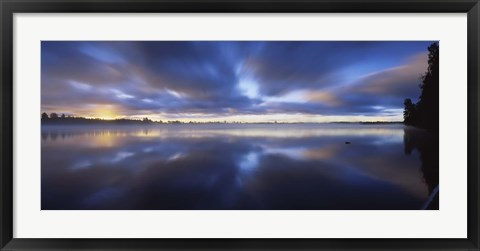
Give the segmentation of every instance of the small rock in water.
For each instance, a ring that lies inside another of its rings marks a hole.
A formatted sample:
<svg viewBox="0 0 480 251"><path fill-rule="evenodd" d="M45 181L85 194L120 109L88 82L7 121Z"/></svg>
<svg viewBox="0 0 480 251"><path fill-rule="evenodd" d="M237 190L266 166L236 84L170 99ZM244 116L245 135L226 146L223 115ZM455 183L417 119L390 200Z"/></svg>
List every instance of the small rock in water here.
<svg viewBox="0 0 480 251"><path fill-rule="evenodd" d="M351 142L347 141L346 140L345 144L351 144Z"/></svg>

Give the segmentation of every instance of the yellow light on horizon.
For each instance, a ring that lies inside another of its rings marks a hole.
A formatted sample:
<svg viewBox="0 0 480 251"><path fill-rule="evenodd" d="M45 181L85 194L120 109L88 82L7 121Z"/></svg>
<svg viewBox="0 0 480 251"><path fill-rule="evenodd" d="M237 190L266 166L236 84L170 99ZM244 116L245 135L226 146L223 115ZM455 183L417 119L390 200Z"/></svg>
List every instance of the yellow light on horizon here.
<svg viewBox="0 0 480 251"><path fill-rule="evenodd" d="M115 109L110 106L105 106L107 107L100 107L94 110L93 115L88 117L95 118L96 118L108 120L112 120L116 119L120 117L115 110Z"/></svg>

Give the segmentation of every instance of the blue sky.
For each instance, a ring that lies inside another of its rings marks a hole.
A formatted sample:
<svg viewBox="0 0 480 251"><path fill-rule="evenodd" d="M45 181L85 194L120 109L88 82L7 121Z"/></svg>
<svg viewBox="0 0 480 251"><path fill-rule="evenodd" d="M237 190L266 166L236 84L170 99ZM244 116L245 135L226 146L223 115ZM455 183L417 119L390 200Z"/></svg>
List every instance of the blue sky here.
<svg viewBox="0 0 480 251"><path fill-rule="evenodd" d="M80 116L110 119L119 118L137 118L148 117L155 120L214 121L273 122L388 121L402 121L403 99L410 98L416 102L420 93L421 76L427 69L427 48L433 41L207 41L42 41L42 74L41 78L42 112L54 112Z"/></svg>

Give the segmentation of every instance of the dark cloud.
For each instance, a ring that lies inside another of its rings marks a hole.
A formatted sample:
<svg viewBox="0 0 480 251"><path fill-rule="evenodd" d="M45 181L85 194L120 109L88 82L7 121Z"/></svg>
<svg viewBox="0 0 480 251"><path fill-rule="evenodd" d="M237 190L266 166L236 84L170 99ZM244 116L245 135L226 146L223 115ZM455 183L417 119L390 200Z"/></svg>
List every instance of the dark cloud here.
<svg viewBox="0 0 480 251"><path fill-rule="evenodd" d="M271 95L283 94L299 88L315 89L339 84L344 75L352 74L347 71L349 68L374 69L378 70L398 65L399 62L414 53L425 50L429 43L389 42L314 42L275 42L267 43L254 55L249 58L245 66L245 71L252 71L261 85L260 89L264 94ZM342 69L347 72L342 73Z"/></svg>
<svg viewBox="0 0 480 251"><path fill-rule="evenodd" d="M146 114L170 114L177 116L184 114L216 114L220 116L246 114L298 113L332 115L380 114L377 107L392 108L401 108L405 97L416 98L419 92L420 74L426 70L426 48L432 42L297 42L293 41L269 42L149 41L114 42L110 41L83 41L79 42L61 41L43 41L42 46L42 110L63 112L68 111L82 115L93 107L108 105L114 106L118 115L127 116ZM284 98L294 92L300 92L302 96L293 100ZM246 78L253 84L241 87Z"/></svg>
<svg viewBox="0 0 480 251"><path fill-rule="evenodd" d="M342 97L343 106L352 107L352 111L357 107L376 107L380 106L388 108L402 108L403 100L407 98L417 99L419 95L419 85L421 82L421 77L427 69L427 62L428 58L427 53L422 52L409 58L410 59L400 66L379 71L360 78L357 82L350 86L340 89L337 94Z"/></svg>

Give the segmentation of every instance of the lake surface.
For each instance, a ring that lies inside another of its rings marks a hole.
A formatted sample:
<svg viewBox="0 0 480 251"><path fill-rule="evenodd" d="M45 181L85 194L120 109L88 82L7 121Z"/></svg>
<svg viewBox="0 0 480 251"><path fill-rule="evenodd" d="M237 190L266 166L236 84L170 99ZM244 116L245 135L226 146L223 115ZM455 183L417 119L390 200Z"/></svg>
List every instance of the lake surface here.
<svg viewBox="0 0 480 251"><path fill-rule="evenodd" d="M438 164L438 160L427 160L437 155L424 152L426 141L425 132L398 124L375 125L341 124L207 124L201 125L170 124L166 125L136 126L42 126L42 178L41 197L43 210L72 209L80 210L91 209L154 210L162 209L181 210L207 209L212 210L232 209L305 210L420 209L429 201L429 195L438 187Z"/></svg>

